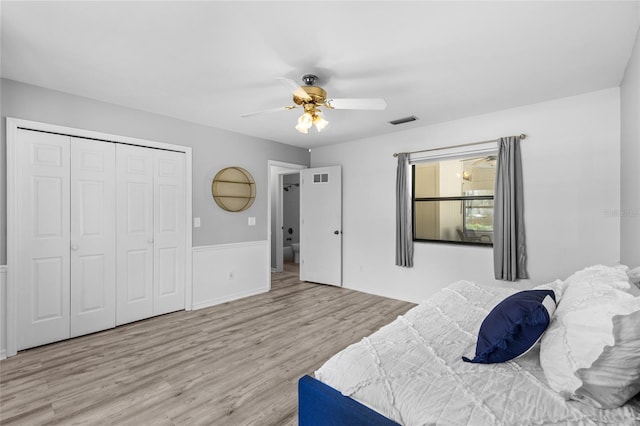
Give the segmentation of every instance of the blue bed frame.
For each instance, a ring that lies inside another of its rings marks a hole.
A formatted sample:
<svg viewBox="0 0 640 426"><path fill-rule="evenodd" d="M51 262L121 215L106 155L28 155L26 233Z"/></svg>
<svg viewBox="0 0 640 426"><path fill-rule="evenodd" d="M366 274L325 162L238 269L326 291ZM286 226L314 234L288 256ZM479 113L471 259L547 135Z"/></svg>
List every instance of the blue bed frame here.
<svg viewBox="0 0 640 426"><path fill-rule="evenodd" d="M372 410L364 405L348 397L344 396L338 391L310 376L306 375L298 380L298 416L299 426L399 426L397 423Z"/></svg>

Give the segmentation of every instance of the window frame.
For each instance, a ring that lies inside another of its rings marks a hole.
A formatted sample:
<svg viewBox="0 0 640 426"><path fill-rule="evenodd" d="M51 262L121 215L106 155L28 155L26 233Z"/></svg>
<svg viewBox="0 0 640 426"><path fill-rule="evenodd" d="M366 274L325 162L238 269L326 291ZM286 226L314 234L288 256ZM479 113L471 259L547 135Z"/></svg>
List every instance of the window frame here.
<svg viewBox="0 0 640 426"><path fill-rule="evenodd" d="M437 162L446 161L447 158L438 157L430 161L420 161L410 164L411 168L411 178L412 234L413 242L424 243L435 243L487 247L493 247L493 238L490 242L472 241L466 241L446 240L434 239L416 238L416 203L419 202L458 201L463 202L463 209L465 201L486 200L495 200L495 189L493 195L459 196L431 197L424 197L416 198L415 195L415 173L416 165L428 162ZM474 152L470 152L463 155L457 155L449 159L459 158L461 159L470 158L480 153Z"/></svg>

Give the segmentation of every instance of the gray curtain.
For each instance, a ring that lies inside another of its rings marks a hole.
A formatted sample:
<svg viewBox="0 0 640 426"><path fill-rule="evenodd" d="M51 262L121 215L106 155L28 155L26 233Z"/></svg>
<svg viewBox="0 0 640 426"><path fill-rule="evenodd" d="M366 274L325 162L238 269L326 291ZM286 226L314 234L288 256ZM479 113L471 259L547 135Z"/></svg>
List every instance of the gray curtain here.
<svg viewBox="0 0 640 426"><path fill-rule="evenodd" d="M401 153L397 155L398 161L396 183L396 265L404 267L413 267L413 244L411 188L409 182L408 175L410 168L408 154Z"/></svg>
<svg viewBox="0 0 640 426"><path fill-rule="evenodd" d="M500 280L513 281L524 278L528 278L526 267L526 251L524 221L523 188L519 140L518 136L500 138L496 170L493 228L494 226L494 240L493 249L495 278Z"/></svg>

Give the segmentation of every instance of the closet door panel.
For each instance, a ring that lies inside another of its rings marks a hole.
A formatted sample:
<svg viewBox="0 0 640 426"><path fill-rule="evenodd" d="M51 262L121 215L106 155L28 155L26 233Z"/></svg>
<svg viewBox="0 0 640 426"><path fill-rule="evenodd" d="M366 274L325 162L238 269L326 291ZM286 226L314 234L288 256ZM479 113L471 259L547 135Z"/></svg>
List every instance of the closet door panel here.
<svg viewBox="0 0 640 426"><path fill-rule="evenodd" d="M154 154L155 162L155 204L154 208L155 224L155 259L154 280L155 284L154 293L154 314L161 314L178 310L184 309L185 305L185 196L185 156L181 153L156 150Z"/></svg>
<svg viewBox="0 0 640 426"><path fill-rule="evenodd" d="M71 210L72 214L71 231L71 337L115 327L116 270L115 211L115 144L76 138L71 139Z"/></svg>
<svg viewBox="0 0 640 426"><path fill-rule="evenodd" d="M116 223L117 231L117 298L116 321L118 325L153 316L154 232L154 195L153 151L145 148L126 145L116 145L117 215Z"/></svg>
<svg viewBox="0 0 640 426"><path fill-rule="evenodd" d="M64 282L64 277L66 268L64 256L53 257L32 258L31 275L32 279L30 284L32 299L30 304L32 308L31 313L31 318L32 324L49 321L63 319L67 316L65 311L66 305L66 282Z"/></svg>
<svg viewBox="0 0 640 426"><path fill-rule="evenodd" d="M70 137L20 129L19 134L18 159L20 166L18 173L19 190L18 205L20 216L17 223L20 255L16 274L18 305L17 349L19 350L69 338L69 265L70 259L69 236L70 213L69 204L69 157Z"/></svg>
<svg viewBox="0 0 640 426"><path fill-rule="evenodd" d="M173 248L158 249L158 282L157 297L160 299L174 295L179 292L177 276L178 272L176 268L178 260L176 254L176 250Z"/></svg>
<svg viewBox="0 0 640 426"><path fill-rule="evenodd" d="M125 300L128 305L137 303L144 304L152 300L152 296L149 286L151 275L148 266L152 262L150 249L144 248L138 250L129 248L126 252L126 272L127 284L126 289Z"/></svg>

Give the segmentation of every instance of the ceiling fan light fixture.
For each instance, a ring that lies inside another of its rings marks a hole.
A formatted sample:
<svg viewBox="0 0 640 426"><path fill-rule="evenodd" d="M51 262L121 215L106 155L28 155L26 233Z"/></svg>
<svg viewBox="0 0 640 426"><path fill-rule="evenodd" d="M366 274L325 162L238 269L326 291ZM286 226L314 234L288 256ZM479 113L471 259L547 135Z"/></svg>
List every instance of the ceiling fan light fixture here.
<svg viewBox="0 0 640 426"><path fill-rule="evenodd" d="M299 124L295 126L295 128L296 130L301 133L306 134L308 133L308 129L305 127L300 126L300 124Z"/></svg>
<svg viewBox="0 0 640 426"><path fill-rule="evenodd" d="M306 128L310 128L312 124L313 118L313 114L309 112L305 112L299 117L298 122L300 124L306 127Z"/></svg>
<svg viewBox="0 0 640 426"><path fill-rule="evenodd" d="M243 114L242 117L248 117L264 113L293 109L299 107L304 108L304 113L299 118L295 128L299 133L307 134L309 129L314 125L319 133L328 126L329 122L321 116L321 108L333 109L360 110L384 110L387 106L386 100L379 98L337 98L327 99L327 93L322 87L316 86L318 78L315 74L306 74L302 76L303 86L288 78L282 77L277 78L292 92L294 105L271 109L249 114Z"/></svg>
<svg viewBox="0 0 640 426"><path fill-rule="evenodd" d="M327 120L323 119L319 113L318 113L314 115L313 120L313 124L316 128L318 132L320 132L327 127L329 123Z"/></svg>
<svg viewBox="0 0 640 426"><path fill-rule="evenodd" d="M313 125L313 115L309 112L305 112L299 117L297 125L296 124L295 129L302 133L308 133L308 129Z"/></svg>

